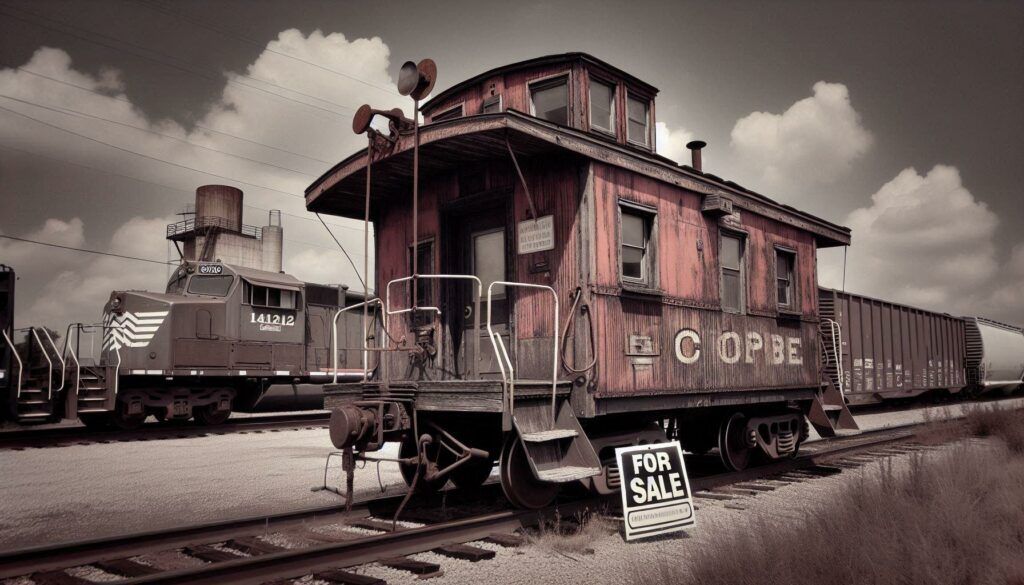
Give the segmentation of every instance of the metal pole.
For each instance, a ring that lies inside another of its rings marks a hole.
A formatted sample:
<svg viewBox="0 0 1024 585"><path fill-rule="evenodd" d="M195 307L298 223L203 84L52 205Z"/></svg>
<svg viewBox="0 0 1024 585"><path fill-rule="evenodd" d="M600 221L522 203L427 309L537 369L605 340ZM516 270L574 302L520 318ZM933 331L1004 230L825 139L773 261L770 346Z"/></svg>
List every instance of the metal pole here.
<svg viewBox="0 0 1024 585"><path fill-rule="evenodd" d="M367 342L368 328L368 306L369 302L368 285L368 265L369 261L368 232L370 217L370 202L372 173L373 139L372 133L367 132L368 139L365 196L364 223L364 270L363 274L364 292L364 300L362 330L363 334L362 344L364 349L363 354L363 367L364 371L363 382L367 382L368 362ZM379 361L384 356L378 356Z"/></svg>
<svg viewBox="0 0 1024 585"><path fill-rule="evenodd" d="M418 106L419 100L414 98L414 134L413 189L412 232L412 307L411 317L414 325L418 305L418 190L419 160L419 115Z"/></svg>

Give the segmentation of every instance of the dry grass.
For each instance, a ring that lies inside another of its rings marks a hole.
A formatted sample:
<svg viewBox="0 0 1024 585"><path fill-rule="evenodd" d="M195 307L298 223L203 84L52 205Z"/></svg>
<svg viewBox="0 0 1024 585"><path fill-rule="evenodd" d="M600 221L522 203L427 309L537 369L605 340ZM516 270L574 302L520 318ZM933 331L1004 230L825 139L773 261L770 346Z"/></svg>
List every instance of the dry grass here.
<svg viewBox="0 0 1024 585"><path fill-rule="evenodd" d="M581 554L593 554L595 541L618 531L618 524L597 513L588 513L581 516L577 516L566 520L557 515L553 521L543 524L535 531L527 536L530 544L539 548L562 555Z"/></svg>
<svg viewBox="0 0 1024 585"><path fill-rule="evenodd" d="M965 420L968 431L973 435L983 437L993 436L1002 439L1010 450L1018 454L1024 454L1024 410L1000 407L997 403L986 406L982 405L977 405L967 410Z"/></svg>
<svg viewBox="0 0 1024 585"><path fill-rule="evenodd" d="M753 521L711 541L710 545L688 551L688 566L664 563L650 567L635 582L649 585L677 583L773 585L820 585L824 583L859 583L883 585L927 584L931 585L1024 583L1024 453L1019 447L1024 430L1024 418L1019 410L1013 415L986 408L971 412L965 423L971 433L998 436L1007 442L1007 449L958 443L941 453L911 456L909 463L895 467L891 460L832 496L832 505L808 511L806 521L790 525Z"/></svg>

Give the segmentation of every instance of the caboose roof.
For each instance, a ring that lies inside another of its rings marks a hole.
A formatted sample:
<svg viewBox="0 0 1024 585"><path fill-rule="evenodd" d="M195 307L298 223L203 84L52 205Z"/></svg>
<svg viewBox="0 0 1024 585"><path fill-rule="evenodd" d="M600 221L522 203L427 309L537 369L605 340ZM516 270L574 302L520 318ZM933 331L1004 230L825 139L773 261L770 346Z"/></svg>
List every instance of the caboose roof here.
<svg viewBox="0 0 1024 585"><path fill-rule="evenodd" d="M547 55L497 67L458 83L437 94L421 105L421 110L427 112L436 105L442 103L452 96L472 87L480 84L490 78L525 69L541 68L546 66L579 61L598 66L626 81L636 88L641 89L653 95L659 92L657 88L625 71L591 55L581 52L571 52L559 54Z"/></svg>
<svg viewBox="0 0 1024 585"><path fill-rule="evenodd" d="M776 201L731 182L678 165L668 158L602 140L584 132L550 123L528 115L510 110L501 113L470 116L427 125L420 129L420 173L422 178L479 161L508 158L506 140L520 157L561 153L577 155L619 167L702 194L721 194L729 197L735 206L815 234L819 247L849 245L850 229ZM366 148L337 164L308 187L305 193L307 210L362 220L364 213L366 165ZM412 179L412 135L401 135L391 155L372 162L371 209L384 198L409 192Z"/></svg>

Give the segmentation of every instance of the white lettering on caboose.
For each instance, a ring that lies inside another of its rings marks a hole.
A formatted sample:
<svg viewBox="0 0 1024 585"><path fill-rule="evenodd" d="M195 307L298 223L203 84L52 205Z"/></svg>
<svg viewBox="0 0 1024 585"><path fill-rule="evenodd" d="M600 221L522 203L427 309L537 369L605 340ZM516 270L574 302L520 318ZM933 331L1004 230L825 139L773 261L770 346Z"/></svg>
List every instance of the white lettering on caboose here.
<svg viewBox="0 0 1024 585"><path fill-rule="evenodd" d="M718 336L715 346L717 358L726 364L735 364L739 363L754 364L760 361L772 365L803 365L802 340L798 337L784 337L778 334L769 334L767 345L763 336L756 332L749 332L744 335L734 331L725 331ZM676 333L673 344L675 356L679 362L688 365L697 363L702 356L700 334L693 329L685 328Z"/></svg>

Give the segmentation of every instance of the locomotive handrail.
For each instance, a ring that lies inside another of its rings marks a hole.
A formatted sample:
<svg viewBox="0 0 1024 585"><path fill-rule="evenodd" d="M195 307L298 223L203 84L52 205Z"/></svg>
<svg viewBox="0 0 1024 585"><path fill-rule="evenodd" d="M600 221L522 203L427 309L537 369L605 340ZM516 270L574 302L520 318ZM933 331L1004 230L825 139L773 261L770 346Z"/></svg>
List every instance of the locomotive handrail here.
<svg viewBox="0 0 1024 585"><path fill-rule="evenodd" d="M23 368L23 364L15 346L8 334L6 330L0 330L3 334L4 339L9 347L13 356L16 361L18 366L17 389L16 397L20 399L22 380Z"/></svg>
<svg viewBox="0 0 1024 585"><path fill-rule="evenodd" d="M551 407L552 411L552 427L556 420L556 409L557 385L559 358L559 308L558 295L552 287L545 285L504 281L494 281L488 286L487 297L487 330L499 362L499 366L508 391L508 403L509 415L513 415L514 407L515 377L513 363L509 357L500 335L494 331L491 325L493 288L497 285L508 287L516 287L546 290L552 294L554 307L552 385ZM507 379L505 369L500 363L503 357L506 361L508 370Z"/></svg>
<svg viewBox="0 0 1024 585"><path fill-rule="evenodd" d="M70 344L72 330L75 330L75 336L76 346L79 341L78 328L82 327L80 322L76 324L69 324L66 333L64 341L64 347L62 352L65 356L69 354L75 365L75 383L74 394L76 401L79 394L80 387L81 365L75 350L75 346Z"/></svg>
<svg viewBox="0 0 1024 585"><path fill-rule="evenodd" d="M52 381L53 365L52 361L47 353L46 349L36 332L35 326L28 329L32 338L36 340L42 350L43 356L48 363L47 397L48 401L51 399L52 391ZM19 390L19 396L20 394L20 388Z"/></svg>
<svg viewBox="0 0 1024 585"><path fill-rule="evenodd" d="M837 366L838 388L841 396L845 399L844 376L843 364L839 352L839 348L841 344L842 335L841 330L841 324L830 318L824 318L824 323L828 324L830 330L829 333L832 339L832 351L833 357Z"/></svg>
<svg viewBox="0 0 1024 585"><path fill-rule="evenodd" d="M474 334L473 338L474 358L470 366L470 378L476 378L480 359L479 343L480 331L480 305L482 297L482 282L476 275L450 274L422 274L414 277L418 279L429 279L470 280L476 283L476 292L474 300L473 318L474 322ZM393 284L410 281L414 279L413 275L390 280L386 287L386 302L385 313L391 315L410 313L416 311L432 311L441 316L442 312L438 307L412 307L391 311L391 289Z"/></svg>
<svg viewBox="0 0 1024 585"><path fill-rule="evenodd" d="M56 345L53 341L52 337L47 329L43 328L43 332L49 343L55 357L60 361L61 365L60 371L61 375L61 381L59 386L56 391L59 393L62 391L65 384L65 376L66 362L57 350ZM44 355L46 352L45 347L44 349ZM52 386L52 379L51 381L51 388Z"/></svg>
<svg viewBox="0 0 1024 585"><path fill-rule="evenodd" d="M361 308L375 303L384 308L380 297L376 298L339 309L335 314L332 320L332 342L331 346L332 356L332 366L333 374L332 383L337 383L338 370L337 357L338 350L337 343L337 325L338 317L343 313L356 308ZM363 330L363 381L365 382L368 377L368 351L375 348L369 348L366 339L367 332ZM386 315L382 315L382 323L386 332Z"/></svg>

